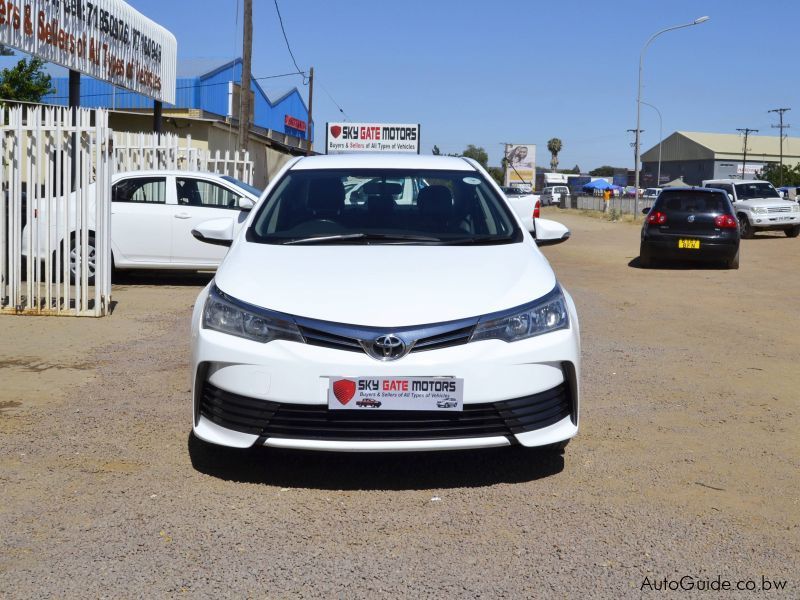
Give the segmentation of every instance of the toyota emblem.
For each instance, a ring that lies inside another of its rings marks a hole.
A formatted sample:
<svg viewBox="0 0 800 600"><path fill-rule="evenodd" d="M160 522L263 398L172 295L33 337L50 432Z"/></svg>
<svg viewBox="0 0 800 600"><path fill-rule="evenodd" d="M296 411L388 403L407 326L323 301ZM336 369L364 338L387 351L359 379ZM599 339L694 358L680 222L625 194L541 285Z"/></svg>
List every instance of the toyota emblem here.
<svg viewBox="0 0 800 600"><path fill-rule="evenodd" d="M370 356L381 361L389 361L396 360L402 357L406 354L408 349L406 343L394 334L386 334L377 337L371 342L364 344L365 349Z"/></svg>

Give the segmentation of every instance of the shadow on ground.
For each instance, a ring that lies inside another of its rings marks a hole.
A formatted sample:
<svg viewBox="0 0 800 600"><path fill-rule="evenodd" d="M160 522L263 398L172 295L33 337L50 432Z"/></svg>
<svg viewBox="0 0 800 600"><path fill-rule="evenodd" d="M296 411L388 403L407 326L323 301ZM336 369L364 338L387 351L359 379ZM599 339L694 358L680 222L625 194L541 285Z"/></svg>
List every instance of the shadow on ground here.
<svg viewBox="0 0 800 600"><path fill-rule="evenodd" d="M338 490L411 490L480 487L503 483L528 482L560 473L564 468L563 452L531 449L517 446L482 450L399 453L350 453L290 451L267 448L236 450L207 444L190 434L188 441L188 449L193 467L199 472L225 480L295 488Z"/></svg>
<svg viewBox="0 0 800 600"><path fill-rule="evenodd" d="M695 270L708 270L712 271L721 270L728 270L727 264L720 262L681 261L677 260L658 260L653 262L652 266L648 267L642 267L638 256L629 261L628 267L637 269L653 271L664 270L670 271Z"/></svg>
<svg viewBox="0 0 800 600"><path fill-rule="evenodd" d="M113 285L149 285L176 286L205 286L214 276L214 272L186 272L180 271L158 270L149 271L145 270L115 270L112 276L112 281Z"/></svg>

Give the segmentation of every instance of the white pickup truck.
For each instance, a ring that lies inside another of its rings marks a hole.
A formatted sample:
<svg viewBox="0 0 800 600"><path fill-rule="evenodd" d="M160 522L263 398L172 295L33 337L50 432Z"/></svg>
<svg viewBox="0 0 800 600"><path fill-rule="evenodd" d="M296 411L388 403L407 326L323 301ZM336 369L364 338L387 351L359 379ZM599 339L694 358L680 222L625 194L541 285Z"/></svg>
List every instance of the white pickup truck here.
<svg viewBox="0 0 800 600"><path fill-rule="evenodd" d="M703 180L703 187L720 189L726 192L731 200L739 223L741 238L752 238L755 232L780 230L784 232L787 237L797 237L800 233L800 204L783 198L769 181L753 180L718 179L716 180Z"/></svg>

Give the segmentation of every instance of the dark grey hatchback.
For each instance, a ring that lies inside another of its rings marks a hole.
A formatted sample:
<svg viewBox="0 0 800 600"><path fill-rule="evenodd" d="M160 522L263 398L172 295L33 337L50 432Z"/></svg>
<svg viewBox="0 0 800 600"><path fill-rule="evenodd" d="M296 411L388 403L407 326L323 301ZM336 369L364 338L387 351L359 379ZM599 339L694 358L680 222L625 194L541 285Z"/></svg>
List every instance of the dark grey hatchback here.
<svg viewBox="0 0 800 600"><path fill-rule="evenodd" d="M656 260L662 259L719 262L732 269L739 269L739 247L740 235L737 220L731 203L724 191L711 188L673 188L663 190L651 208L642 210L647 216L642 228L639 264L643 267L651 267Z"/></svg>

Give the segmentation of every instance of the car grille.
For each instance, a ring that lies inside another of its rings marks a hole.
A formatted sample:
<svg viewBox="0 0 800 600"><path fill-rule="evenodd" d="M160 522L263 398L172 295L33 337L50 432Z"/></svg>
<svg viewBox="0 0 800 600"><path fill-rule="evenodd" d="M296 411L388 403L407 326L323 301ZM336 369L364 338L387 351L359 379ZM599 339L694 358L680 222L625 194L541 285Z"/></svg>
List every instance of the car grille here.
<svg viewBox="0 0 800 600"><path fill-rule="evenodd" d="M767 209L768 213L778 213L791 212L792 207L788 206L782 206L778 207L768 207Z"/></svg>
<svg viewBox="0 0 800 600"><path fill-rule="evenodd" d="M220 426L240 432L275 438L342 441L395 441L453 439L511 435L543 428L570 416L572 403L569 385L563 384L542 393L510 400L481 404L466 404L461 412L355 410L330 411L325 405L304 405L258 400L224 391L206 382L202 391L200 403L200 414Z"/></svg>
<svg viewBox="0 0 800 600"><path fill-rule="evenodd" d="M347 336L331 331L304 325L298 325L300 332L308 344L333 349L357 352L365 352L357 338ZM475 325L470 325L447 331L441 331L429 336L417 339L411 349L411 353L421 351L432 350L466 344L470 338ZM368 340L377 335L377 331L367 338Z"/></svg>

